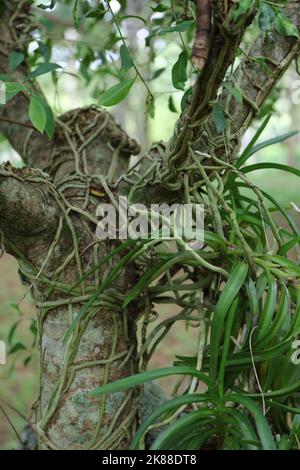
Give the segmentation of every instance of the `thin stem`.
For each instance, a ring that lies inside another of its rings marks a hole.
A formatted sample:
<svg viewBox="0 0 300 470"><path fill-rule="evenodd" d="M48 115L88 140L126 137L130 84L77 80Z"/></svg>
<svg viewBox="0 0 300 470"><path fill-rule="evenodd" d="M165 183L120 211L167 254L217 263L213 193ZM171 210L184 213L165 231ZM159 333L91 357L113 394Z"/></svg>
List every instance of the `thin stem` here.
<svg viewBox="0 0 300 470"><path fill-rule="evenodd" d="M0 117L0 121L21 126L31 129L34 129L34 127L29 123L18 121L4 117Z"/></svg>
<svg viewBox="0 0 300 470"><path fill-rule="evenodd" d="M122 42L128 54L129 54L133 61L133 66L137 74L141 80L151 98L153 95L149 87L146 82L135 63L134 58L131 53L131 52L128 47L125 40L118 22L116 17L110 5L110 4L109 0L108 1L108 7L112 16Z"/></svg>

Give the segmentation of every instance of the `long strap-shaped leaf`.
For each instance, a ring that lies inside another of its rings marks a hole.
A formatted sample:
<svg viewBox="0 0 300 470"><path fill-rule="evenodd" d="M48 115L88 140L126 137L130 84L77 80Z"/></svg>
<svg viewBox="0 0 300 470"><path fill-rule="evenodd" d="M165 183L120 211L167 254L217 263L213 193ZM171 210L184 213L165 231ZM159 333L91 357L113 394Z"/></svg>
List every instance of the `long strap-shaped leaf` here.
<svg viewBox="0 0 300 470"><path fill-rule="evenodd" d="M136 433L132 441L130 448L132 449L136 449L140 440L146 431L149 426L166 413L175 411L182 406L195 403L211 401L209 395L199 394L192 394L190 395L185 395L169 400L165 403L160 406L141 424Z"/></svg>
<svg viewBox="0 0 300 470"><path fill-rule="evenodd" d="M174 375L189 375L197 378L201 381L208 385L211 385L211 382L208 376L199 371L194 368L185 366L181 366L177 367L173 367L157 369L141 373L128 377L120 379L97 388L86 395L89 397L94 398L102 396L106 394L111 393L122 391L129 389L150 381L169 376Z"/></svg>
<svg viewBox="0 0 300 470"><path fill-rule="evenodd" d="M239 263L233 270L226 284L217 304L213 318L211 330L210 353L210 376L212 380L216 380L217 376L218 361L219 349L221 344L221 340L223 332L225 318L231 305L242 286L248 273L248 265L244 263Z"/></svg>
<svg viewBox="0 0 300 470"><path fill-rule="evenodd" d="M298 133L298 131L291 131L273 138L267 140L261 143L256 145L248 152L247 153L246 158L239 160L238 159L238 163L237 167L240 168L240 166L248 160L251 156L257 152L262 149L281 142L288 139L288 138L292 137Z"/></svg>
<svg viewBox="0 0 300 470"><path fill-rule="evenodd" d="M256 425L257 431L262 443L263 450L276 450L276 445L269 425L265 417L257 404L252 400L247 397L233 394L226 397L226 400L231 401L238 403L248 409L252 415Z"/></svg>
<svg viewBox="0 0 300 470"><path fill-rule="evenodd" d="M239 168L246 162L249 157L250 153L252 150L255 144L264 130L268 123L271 117L270 113L264 120L263 122L257 131L254 136L241 155L237 160L236 165L237 168Z"/></svg>
<svg viewBox="0 0 300 470"><path fill-rule="evenodd" d="M196 426L201 428L201 420L210 417L214 418L217 410L205 408L190 413L182 417L169 426L163 431L159 435L152 446L151 445L151 450L166 450L171 448L176 449L176 445L178 441L178 437L182 435L187 434ZM199 428L199 433L201 432Z"/></svg>

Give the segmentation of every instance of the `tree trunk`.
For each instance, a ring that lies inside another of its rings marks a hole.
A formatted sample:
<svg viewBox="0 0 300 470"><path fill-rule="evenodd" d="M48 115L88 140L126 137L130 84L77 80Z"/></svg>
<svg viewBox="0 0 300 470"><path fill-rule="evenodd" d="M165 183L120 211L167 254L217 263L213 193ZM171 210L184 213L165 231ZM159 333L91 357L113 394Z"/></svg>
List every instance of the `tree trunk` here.
<svg viewBox="0 0 300 470"><path fill-rule="evenodd" d="M66 341L65 336L69 326L99 287L106 274L120 258L115 257L101 265L101 260L117 246L114 241L98 243L96 237L96 208L100 202L109 202L99 176L108 174L111 182L127 169L130 154L139 152L139 148L115 123L112 117L104 111L93 108L72 111L60 118L54 138L51 142L31 128L27 115L28 104L26 95L20 94L2 108L1 130L32 169L15 170L10 164L2 165L0 172L0 193L1 229L5 249L19 260L21 278L28 284L36 303L38 319L38 346L40 365L40 395L36 403L36 428L41 449L100 449L128 448L137 420L137 407L138 395L136 391L112 394L100 401L86 398L85 393L104 383L133 374L136 370L136 312L122 309L124 294L134 279L134 270L130 266L120 272L115 281L97 297ZM27 1L19 2L6 2L1 19L2 47L1 73L8 73L8 50L23 50L22 42L32 27ZM22 80L28 72L25 64L13 75L16 81ZM88 270L92 270L92 274L85 276Z"/></svg>

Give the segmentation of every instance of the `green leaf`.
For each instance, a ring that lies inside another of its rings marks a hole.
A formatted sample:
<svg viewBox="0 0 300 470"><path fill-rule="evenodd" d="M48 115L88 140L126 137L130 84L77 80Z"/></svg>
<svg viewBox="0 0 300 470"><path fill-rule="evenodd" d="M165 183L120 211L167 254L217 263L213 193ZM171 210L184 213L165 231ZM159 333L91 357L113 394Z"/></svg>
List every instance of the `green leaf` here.
<svg viewBox="0 0 300 470"><path fill-rule="evenodd" d="M78 0L73 0L74 4L73 2L72 15L74 24L77 29L79 26L78 8Z"/></svg>
<svg viewBox="0 0 300 470"><path fill-rule="evenodd" d="M187 90L186 90L182 97L180 105L181 109L182 112L189 101L189 99L191 96L193 92L193 88L191 87Z"/></svg>
<svg viewBox="0 0 300 470"><path fill-rule="evenodd" d="M170 95L168 101L168 107L171 112L178 113L178 110L176 108L172 95Z"/></svg>
<svg viewBox="0 0 300 470"><path fill-rule="evenodd" d="M8 344L11 345L13 338L15 334L17 328L20 322L19 320L15 322L12 326L9 331L8 338Z"/></svg>
<svg viewBox="0 0 300 470"><path fill-rule="evenodd" d="M136 78L133 79L129 79L115 85L114 85L101 95L99 102L99 105L110 107L108 106L113 106L119 103L125 99L132 87L135 82Z"/></svg>
<svg viewBox="0 0 300 470"><path fill-rule="evenodd" d="M31 361L32 360L32 356L30 356L32 355L28 356L25 358L23 363L24 367L27 367Z"/></svg>
<svg viewBox="0 0 300 470"><path fill-rule="evenodd" d="M251 9L254 2L254 0L240 0L236 3L236 7L233 14L233 19L235 20L246 13Z"/></svg>
<svg viewBox="0 0 300 470"><path fill-rule="evenodd" d="M299 132L297 131L291 131L273 138L267 140L261 143L254 146L250 151L248 155L248 159L249 158L258 151L269 146L279 143L286 140L291 137L295 136Z"/></svg>
<svg viewBox="0 0 300 470"><path fill-rule="evenodd" d="M63 67L60 66L60 65L53 63L44 63L40 65L33 71L28 75L28 79L30 80L34 79L39 76L43 75Z"/></svg>
<svg viewBox="0 0 300 470"><path fill-rule="evenodd" d="M157 6L153 7L151 7L151 10L154 12L164 12L168 10L171 7L162 3L159 3Z"/></svg>
<svg viewBox="0 0 300 470"><path fill-rule="evenodd" d="M133 67L134 63L132 58L127 48L123 43L120 48L121 69L122 70L127 71L131 69Z"/></svg>
<svg viewBox="0 0 300 470"><path fill-rule="evenodd" d="M6 99L6 103L20 92L25 90L25 87L22 85L16 82L7 82L5 83Z"/></svg>
<svg viewBox="0 0 300 470"><path fill-rule="evenodd" d="M196 427L196 433L201 439L201 435L204 434L204 437L207 438L205 434L201 428L201 422L203 418L211 417L214 421L214 418L216 412L213 408L207 408L209 407L197 410L184 415L170 425L160 433L151 447L151 450L171 450L176 449L180 450L179 443L183 436L187 437L190 432L194 434L194 430ZM181 448L181 449L186 448L187 443ZM197 446L199 449L199 442ZM212 430L209 431L212 433Z"/></svg>
<svg viewBox="0 0 300 470"><path fill-rule="evenodd" d="M88 397L94 398L102 396L109 393L113 393L130 389L146 382L173 375L189 375L197 378L207 384L211 383L210 379L206 375L192 367L180 366L178 367L172 367L156 369L120 379L97 388L87 394Z"/></svg>
<svg viewBox="0 0 300 470"><path fill-rule="evenodd" d="M289 339L280 343L273 347L258 353L254 353L252 357L249 352L242 352L231 354L226 361L226 367L237 367L239 368L243 366L252 364L252 358L256 363L260 362L264 362L284 354L291 349L291 340ZM185 365L196 366L197 358L189 357L176 356L176 358L180 359L181 362L176 361L174 365L182 364L183 361ZM207 370L206 364L202 369Z"/></svg>
<svg viewBox="0 0 300 470"><path fill-rule="evenodd" d="M282 295L281 300L276 311L276 315L271 327L267 332L264 339L260 341L260 349L264 348L266 344L271 344L272 339L280 333L289 314L289 299L287 293L283 287L282 291Z"/></svg>
<svg viewBox="0 0 300 470"><path fill-rule="evenodd" d="M13 78L12 75L6 74L0 74L0 80L6 82L13 82Z"/></svg>
<svg viewBox="0 0 300 470"><path fill-rule="evenodd" d="M26 346L23 343L19 342L17 343L9 350L9 354L12 354L17 352L18 351L23 350L27 350Z"/></svg>
<svg viewBox="0 0 300 470"><path fill-rule="evenodd" d="M219 299L214 313L211 330L211 343L210 366L210 375L215 378L217 373L217 367L219 351L224 323L226 316L231 305L242 286L246 278L248 271L248 265L244 263L239 263L233 270L225 286Z"/></svg>
<svg viewBox="0 0 300 470"><path fill-rule="evenodd" d="M283 36L293 36L298 38L299 37L299 33L297 28L292 22L290 18L278 12L275 18L275 28L278 33Z"/></svg>
<svg viewBox="0 0 300 470"><path fill-rule="evenodd" d="M43 133L45 129L47 121L47 118L45 110L38 97L37 97L33 95L31 97L29 108L29 116L30 120L35 128L40 132Z"/></svg>
<svg viewBox="0 0 300 470"><path fill-rule="evenodd" d="M236 422L239 428L238 431L238 436L242 434L241 438L243 439L243 450L259 450L260 448L258 439L256 434L248 417L244 415L244 410L239 411L232 407L227 405L224 410L225 413L232 416L234 421L234 428ZM256 444L257 441L257 446ZM245 444L245 449L244 447Z"/></svg>
<svg viewBox="0 0 300 470"><path fill-rule="evenodd" d="M300 243L300 236L297 236L285 244L280 247L278 251L278 255L284 255L295 246L295 245Z"/></svg>
<svg viewBox="0 0 300 470"><path fill-rule="evenodd" d="M236 167L239 168L245 163L249 157L250 153L256 142L264 130L268 123L271 117L270 113L265 119L245 149L242 154L237 160Z"/></svg>
<svg viewBox="0 0 300 470"><path fill-rule="evenodd" d="M255 171L263 169L276 169L284 171L295 175L299 177L300 177L300 171L299 169L282 164L274 163L267 163L261 162L263 163L259 163L247 166L242 168L241 171L245 174Z"/></svg>
<svg viewBox="0 0 300 470"><path fill-rule="evenodd" d="M293 276L300 277L300 266L289 259L283 256L279 255L267 255L264 257L268 260L270 260L278 266L282 267L280 268L285 268L292 272Z"/></svg>
<svg viewBox="0 0 300 470"><path fill-rule="evenodd" d="M219 103L216 103L213 108L212 116L217 132L217 133L221 133L225 130L226 126L226 121L225 116L221 107Z"/></svg>
<svg viewBox="0 0 300 470"><path fill-rule="evenodd" d="M106 10L103 6L99 5L96 9L92 9L88 11L88 12L84 14L83 18L101 19L102 19L106 12Z"/></svg>
<svg viewBox="0 0 300 470"><path fill-rule="evenodd" d="M264 197L270 201L278 211L282 213L283 216L286 220L291 228L294 235L297 236L298 232L297 226L295 224L289 214L288 211L283 208L271 195L264 191L261 191ZM231 175L228 179L228 184L225 185L226 190L233 186L233 183L235 187L248 188L248 186L244 183L240 183L234 182L234 178L230 179Z"/></svg>
<svg viewBox="0 0 300 470"><path fill-rule="evenodd" d="M180 32L185 32L189 30L195 24L194 20L187 20L189 21L185 21L179 22L172 26L164 28L161 28L157 26L153 27L151 31L145 40L146 46L146 47L150 47L151 39L157 35L162 36L169 33Z"/></svg>
<svg viewBox="0 0 300 470"><path fill-rule="evenodd" d="M274 23L275 18L275 14L274 11L270 5L264 1L261 1L260 4L259 10L260 12L258 20L259 22L259 26L262 31L265 32L271 31L272 28Z"/></svg>
<svg viewBox="0 0 300 470"><path fill-rule="evenodd" d="M268 282L268 289L266 298L263 307L258 323L258 327L256 332L254 344L259 348L260 341L270 330L273 314L275 310L277 301L277 282L275 278L269 274L267 274Z"/></svg>
<svg viewBox="0 0 300 470"><path fill-rule="evenodd" d="M243 100L243 98L242 93L240 89L236 84L234 87L227 83L225 83L224 86L229 92L236 100L239 104L242 104Z"/></svg>
<svg viewBox="0 0 300 470"><path fill-rule="evenodd" d="M165 71L165 67L161 68L158 69L154 72L152 77L151 80L153 80L157 78Z"/></svg>
<svg viewBox="0 0 300 470"><path fill-rule="evenodd" d="M189 395L183 395L172 399L164 403L154 410L152 414L145 419L142 423L138 429L130 445L130 449L136 449L140 440L146 431L148 427L164 414L170 412L172 412L184 405L208 401L210 400L210 395L194 394Z"/></svg>
<svg viewBox="0 0 300 470"><path fill-rule="evenodd" d="M186 51L182 51L179 56L172 69L172 81L174 88L182 90L184 90L185 83L187 80L187 73L188 55Z"/></svg>
<svg viewBox="0 0 300 470"><path fill-rule="evenodd" d="M232 337L231 337L234 320L238 304L238 296L232 303L229 309L225 327L223 347L218 376L218 388L221 396L224 394L224 380L225 376L226 362Z"/></svg>
<svg viewBox="0 0 300 470"><path fill-rule="evenodd" d="M45 131L50 139L52 139L54 134L55 128L55 121L52 109L49 105L42 97L36 96L36 98L45 111L46 119Z"/></svg>
<svg viewBox="0 0 300 470"><path fill-rule="evenodd" d="M227 402L233 401L242 405L248 409L253 417L256 425L257 431L262 442L263 450L276 450L276 446L274 440L270 427L267 420L258 406L254 401L247 397L235 394L233 394L226 397Z"/></svg>
<svg viewBox="0 0 300 470"><path fill-rule="evenodd" d="M178 32L185 32L189 30L192 25L194 25L194 20L187 20L189 21L184 21L176 24L176 25L166 28L161 29L158 34L161 36L169 33Z"/></svg>
<svg viewBox="0 0 300 470"><path fill-rule="evenodd" d="M15 51L11 51L13 52L10 52L8 57L9 61L9 69L13 71L14 70L22 63L25 57L23 53Z"/></svg>
<svg viewBox="0 0 300 470"><path fill-rule="evenodd" d="M51 108L48 104L48 103L43 100L41 100L42 105L44 108L46 115L46 123L45 130L47 134L49 139L52 139L54 135L55 127L55 121L52 109Z"/></svg>
<svg viewBox="0 0 300 470"><path fill-rule="evenodd" d="M163 259L162 261L148 269L143 276L141 276L137 283L134 286L127 294L124 300L123 306L124 308L133 300L138 297L143 290L147 287L164 272L172 266L177 263L182 262L190 257L190 253L186 251L170 255L171 258L167 257L167 260ZM155 242L155 240L152 241Z"/></svg>

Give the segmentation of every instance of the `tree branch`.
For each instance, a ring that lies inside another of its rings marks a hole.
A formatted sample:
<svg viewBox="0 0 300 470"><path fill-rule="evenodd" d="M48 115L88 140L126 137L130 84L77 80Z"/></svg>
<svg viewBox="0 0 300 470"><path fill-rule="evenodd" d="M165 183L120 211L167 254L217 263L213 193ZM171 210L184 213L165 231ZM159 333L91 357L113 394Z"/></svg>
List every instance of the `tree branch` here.
<svg viewBox="0 0 300 470"><path fill-rule="evenodd" d="M204 67L209 53L209 39L211 28L211 9L210 0L197 0L196 5L196 33L192 53L192 59L195 66L201 71Z"/></svg>
<svg viewBox="0 0 300 470"><path fill-rule="evenodd" d="M177 191L181 185L177 180L177 172L183 166L188 154L188 144L198 138L197 132L200 125L211 112L220 86L222 84L225 74L233 60L246 28L251 23L256 11L252 8L235 18L235 12L238 5L234 2L228 2L212 1L213 21L210 43L210 51L209 56L202 71L199 75L193 88L192 97L175 126L175 130L169 144L164 164L165 168L163 172L162 179L163 185ZM203 15L197 15L197 22L202 21ZM201 28L201 24L197 24L197 29Z"/></svg>
<svg viewBox="0 0 300 470"><path fill-rule="evenodd" d="M285 37L274 31L268 34L261 34L247 56L243 61L234 75L234 82L239 84L243 95L243 103L239 104L225 88L220 99L228 120L226 135L218 134L212 118L212 110L216 100L217 94L230 64L232 63L246 27L253 18L253 10L239 17L237 23L229 19L235 18L230 9L230 1L228 13L219 6L226 2L212 2L214 16L210 52L207 62L194 87L190 104L186 107L175 127L175 131L169 143L169 147L163 162L162 183L165 187L173 191L179 191L183 182L178 178L178 174L188 158L188 145L191 144L193 149L222 157L233 159L239 149L240 141L242 136L274 86L300 51L300 40L294 37ZM299 31L300 23L300 10L298 1L289 0L283 9L283 13L288 16ZM262 57L265 64L262 64Z"/></svg>

